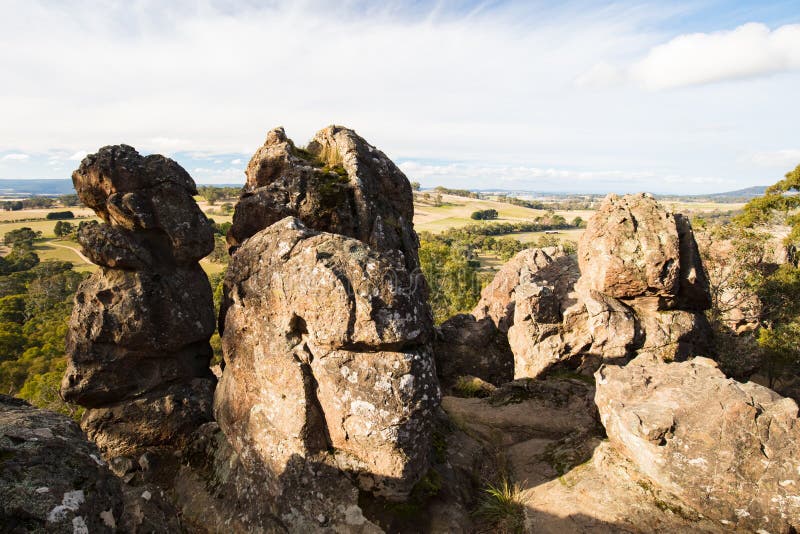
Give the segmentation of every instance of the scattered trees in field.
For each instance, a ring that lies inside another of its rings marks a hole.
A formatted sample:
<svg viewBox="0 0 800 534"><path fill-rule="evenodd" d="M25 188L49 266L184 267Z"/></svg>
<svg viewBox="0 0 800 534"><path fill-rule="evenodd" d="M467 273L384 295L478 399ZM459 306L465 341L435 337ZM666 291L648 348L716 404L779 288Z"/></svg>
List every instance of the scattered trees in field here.
<svg viewBox="0 0 800 534"><path fill-rule="evenodd" d="M54 234L58 237L65 237L70 235L76 231L76 226L70 222L62 221L58 221L54 227Z"/></svg>
<svg viewBox="0 0 800 534"><path fill-rule="evenodd" d="M497 210L493 209L487 209L481 210L476 211L471 214L470 218L474 220L488 220L497 219L499 214L498 214Z"/></svg>

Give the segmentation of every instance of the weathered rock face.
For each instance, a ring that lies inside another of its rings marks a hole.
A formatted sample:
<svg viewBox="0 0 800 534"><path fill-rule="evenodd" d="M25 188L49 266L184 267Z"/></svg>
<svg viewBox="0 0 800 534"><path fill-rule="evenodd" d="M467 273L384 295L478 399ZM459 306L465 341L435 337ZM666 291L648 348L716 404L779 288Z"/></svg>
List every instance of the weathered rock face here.
<svg viewBox="0 0 800 534"><path fill-rule="evenodd" d="M549 265L556 259L565 255L563 249L556 247L550 247L543 249L531 249L523 250L502 266L490 284L481 291L481 298L471 313L479 321L487 317L491 319L499 331L505 333L512 326L514 317L515 293L517 288L524 279L528 278L539 270Z"/></svg>
<svg viewBox="0 0 800 534"><path fill-rule="evenodd" d="M79 286L67 338L68 368L62 383L62 396L88 408L81 426L108 456L121 455L152 446L180 447L183 439L210 416L214 379L207 367L212 353L208 341L215 328L211 287L198 261L213 249L213 228L191 197L197 192L190 176L175 162L161 156L140 156L131 146L109 146L86 158L72 176L78 196L106 222L102 224L93 222L82 225L77 235L86 255L102 268Z"/></svg>
<svg viewBox="0 0 800 534"><path fill-rule="evenodd" d="M124 508L120 481L106 468L97 447L86 439L78 426L65 416L34 408L23 401L0 394L0 523L4 532L14 533L21 532L113 532L120 523Z"/></svg>
<svg viewBox="0 0 800 534"><path fill-rule="evenodd" d="M565 256L563 249L554 246L543 249L528 249L520 252L500 269L490 284L483 289L480 300L470 314L461 314L448 319L438 328L434 348L436 356L437 371L442 388L449 389L463 376L476 376L497 386L514 378L514 355L510 347L507 333L513 324L515 313L516 291L536 273Z"/></svg>
<svg viewBox="0 0 800 534"><path fill-rule="evenodd" d="M351 130L340 126L330 126L317 133L305 149L298 149L280 127L269 132L265 144L255 153L246 170L247 181L236 209L228 239L229 246L235 248L252 235L287 216L297 217L310 228L356 238L379 252L400 251L409 272L418 266L418 240L413 228L413 199L409 181L390 159Z"/></svg>
<svg viewBox="0 0 800 534"><path fill-rule="evenodd" d="M280 494L282 476L291 464L330 453L328 460L357 479L360 488L389 499L403 499L428 468L430 447L430 424L439 394L429 342L432 322L429 310L400 258L380 253L356 239L311 230L295 218L286 218L251 237L236 251L227 272L221 322L226 367L215 397L215 412L218 423L246 465L265 468L272 481L274 494Z"/></svg>
<svg viewBox="0 0 800 534"><path fill-rule="evenodd" d="M685 362L662 363L651 356L640 356L624 367L606 366L596 373L597 385L596 402L611 444L630 460L660 488L678 497L687 505L731 528L753 531L793 532L800 528L800 498L798 494L800 467L798 408L794 401L753 383L741 383L726 378L713 361L701 357Z"/></svg>
<svg viewBox="0 0 800 534"><path fill-rule="evenodd" d="M659 297L661 309L675 308L679 300L683 309L707 309L710 305L708 284L689 222L682 216L674 216L665 210L651 197L645 194L623 196L609 195L589 221L580 241L578 254L581 272L587 287L614 298L629 299L640 297Z"/></svg>
<svg viewBox="0 0 800 534"><path fill-rule="evenodd" d="M375 534L383 531L365 517L359 505L359 490L336 466L331 454L327 452L303 458L295 455L279 475L259 465L245 465L246 461L234 448L216 423L207 423L198 430L189 447L182 452L181 465L173 483L172 493L185 521L191 526L190 532L246 532L250 533L301 532Z"/></svg>

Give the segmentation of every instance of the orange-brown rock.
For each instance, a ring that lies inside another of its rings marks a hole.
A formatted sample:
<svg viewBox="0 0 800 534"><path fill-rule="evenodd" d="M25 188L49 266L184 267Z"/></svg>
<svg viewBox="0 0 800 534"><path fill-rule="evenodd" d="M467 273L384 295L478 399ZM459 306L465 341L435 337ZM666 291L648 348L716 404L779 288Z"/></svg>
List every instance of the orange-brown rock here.
<svg viewBox="0 0 800 534"><path fill-rule="evenodd" d="M755 383L742 383L726 378L713 361L700 357L686 362L665 363L644 354L623 367L611 365L602 367L596 374L597 390L595 399L610 442L659 488L679 498L687 505L731 530L788 533L800 529L800 450L800 426L797 403Z"/></svg>
<svg viewBox="0 0 800 534"><path fill-rule="evenodd" d="M280 478L291 463L301 461L327 462L354 477L362 489L392 500L404 499L428 468L430 457L430 427L439 396L430 344L431 314L403 263L396 256L379 253L361 241L338 234L322 233L306 227L296 218L288 217L249 238L234 254L225 279L225 299L221 316L222 338L226 366L214 399L217 421L235 449L250 466L266 468L277 485L275 492L281 493Z"/></svg>
<svg viewBox="0 0 800 534"><path fill-rule="evenodd" d="M578 256L582 275L588 288L614 298L627 299L642 297L659 297L660 308L705 309L710 306L707 281L688 220L680 216L675 216L663 208L649 194L625 195L626 196L609 195L589 221L580 241Z"/></svg>
<svg viewBox="0 0 800 534"><path fill-rule="evenodd" d="M367 244L377 251L402 253L405 266L412 272L418 265L418 240L413 228L413 200L410 185L404 174L385 154L368 143L352 130L341 126L330 126L316 133L305 149L298 148L281 127L270 130L264 145L255 152L246 169L247 181L237 205L227 243L234 249L250 236L287 216L297 217L309 228L353 237Z"/></svg>

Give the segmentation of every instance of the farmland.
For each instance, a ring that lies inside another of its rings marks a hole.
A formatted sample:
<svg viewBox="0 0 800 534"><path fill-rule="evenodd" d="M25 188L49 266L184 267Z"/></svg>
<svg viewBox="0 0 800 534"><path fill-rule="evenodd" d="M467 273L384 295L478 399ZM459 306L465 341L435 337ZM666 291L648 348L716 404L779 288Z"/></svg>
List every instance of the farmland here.
<svg viewBox="0 0 800 534"><path fill-rule="evenodd" d="M435 200L432 196L418 191L415 195L414 223L417 231L437 234L452 228L478 224L491 224L499 222L528 222L547 214L546 210L528 208L494 200L468 198L446 194ZM55 220L46 219L49 212L70 210L76 217L65 221L76 225L83 221L98 220L90 209L81 207L58 207L47 209L28 209L16 211L0 211L0 236L10 231L24 227L40 232L42 237L35 245L35 251L42 261L52 260L71 261L77 270L89 271L97 269L80 255L80 245L73 239L58 239L54 233ZM672 210L692 215L717 211L723 212L740 209L741 203L685 202L664 202ZM526 243L536 243L544 237L561 241L577 241L582 233L580 228L543 232L523 232L505 235ZM201 197L197 197L199 207L217 223L232 222L232 214L230 205L217 203L211 205ZM585 210L554 210L555 215L560 215L570 222L579 217L585 221L589 219L593 211ZM482 267L495 270L502 262L496 257L488 253L479 255ZM498 217L489 221L477 221L470 217L472 213L481 210L496 210ZM224 270L224 265L205 259L200 264L210 275ZM0 246L0 255L9 251Z"/></svg>

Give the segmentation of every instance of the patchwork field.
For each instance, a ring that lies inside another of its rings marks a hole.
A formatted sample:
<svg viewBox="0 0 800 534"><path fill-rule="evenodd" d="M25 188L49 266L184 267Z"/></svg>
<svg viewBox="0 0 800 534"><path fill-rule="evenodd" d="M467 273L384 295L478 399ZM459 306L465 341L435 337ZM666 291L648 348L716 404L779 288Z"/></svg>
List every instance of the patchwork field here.
<svg viewBox="0 0 800 534"><path fill-rule="evenodd" d="M416 192L414 220L416 231L441 232L451 228L475 224L490 224L496 222L512 222L529 221L546 214L545 210L532 209L492 200L466 198L452 195L442 195L442 205L435 206L432 200L423 198L424 193ZM80 254L80 246L74 240L58 239L54 234L55 220L46 220L47 214L54 211L72 211L76 218L66 220L76 225L85 220L99 220L89 208L67 207L46 209L30 209L15 211L0 211L0 236L15 229L26 227L42 232L42 239L36 243L35 250L43 261L52 260L71 261L77 270L89 271L97 269ZM744 205L707 202L663 202L671 210L691 215L706 212L737 210ZM553 232L526 232L505 235L527 243L535 242L544 236L557 238L561 241L577 241L582 233L578 228ZM210 205L199 197L198 204L207 216L218 223L232 222L232 214L223 207L225 201ZM592 210L555 210L569 222L578 216L587 221L593 214ZM496 209L500 217L491 221L476 221L469 217L474 211ZM210 274L222 272L225 266L204 259L200 265ZM493 255L480 256L482 267L497 268L502 262ZM5 255L10 251L0 245L0 255ZM429 193L432 198L436 193Z"/></svg>
<svg viewBox="0 0 800 534"><path fill-rule="evenodd" d="M531 221L535 218L547 214L546 210L538 210L496 201L473 199L451 195L442 195L442 206L436 206L422 198L422 193L415 193L415 206L414 223L417 231L426 231L437 233L451 228L473 224L490 224L494 222L508 222ZM498 211L499 217L491 221L476 221L469 217L474 211L493 209ZM569 221L577 217L586 219L593 213L588 210L562 211L556 209L555 213L564 217Z"/></svg>

